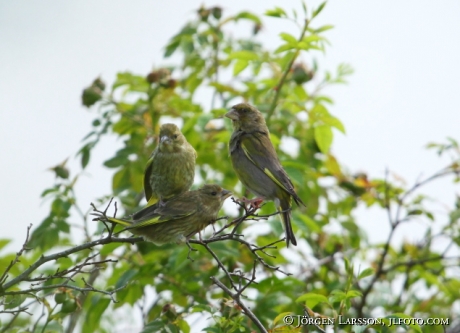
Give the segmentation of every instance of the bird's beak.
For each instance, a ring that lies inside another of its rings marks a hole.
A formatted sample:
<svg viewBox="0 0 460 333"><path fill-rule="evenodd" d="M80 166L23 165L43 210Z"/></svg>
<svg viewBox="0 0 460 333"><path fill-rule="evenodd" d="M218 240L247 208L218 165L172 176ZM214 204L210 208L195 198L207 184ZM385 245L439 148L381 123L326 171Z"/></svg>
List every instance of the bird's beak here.
<svg viewBox="0 0 460 333"><path fill-rule="evenodd" d="M229 197L232 193L231 191L223 189L222 192L222 196L223 200Z"/></svg>
<svg viewBox="0 0 460 333"><path fill-rule="evenodd" d="M160 143L168 143L170 142L170 138L167 136L162 136L160 139Z"/></svg>
<svg viewBox="0 0 460 333"><path fill-rule="evenodd" d="M229 118L233 120L239 120L239 116L235 109L232 108L229 112L225 114L225 117Z"/></svg>

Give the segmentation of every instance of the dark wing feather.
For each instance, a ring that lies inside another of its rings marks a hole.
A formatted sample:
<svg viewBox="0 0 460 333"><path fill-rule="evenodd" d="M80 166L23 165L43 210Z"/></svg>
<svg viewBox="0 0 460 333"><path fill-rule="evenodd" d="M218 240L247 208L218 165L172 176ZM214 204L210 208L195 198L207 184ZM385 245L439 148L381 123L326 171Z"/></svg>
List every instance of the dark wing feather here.
<svg viewBox="0 0 460 333"><path fill-rule="evenodd" d="M252 133L246 133L240 136L240 145L248 159L264 172L268 176L279 186L282 188L292 196L297 204L305 205L295 191L292 182L278 160L276 152L266 132L254 132Z"/></svg>
<svg viewBox="0 0 460 333"><path fill-rule="evenodd" d="M196 200L187 197L185 198L179 198L169 201L163 207L158 203L148 206L132 215L134 225L130 228L138 228L179 219L195 214L197 210Z"/></svg>
<svg viewBox="0 0 460 333"><path fill-rule="evenodd" d="M152 188L150 184L150 179L152 171L153 158L153 154L149 159L147 163L146 168L144 174L144 191L147 202L149 201L152 195Z"/></svg>

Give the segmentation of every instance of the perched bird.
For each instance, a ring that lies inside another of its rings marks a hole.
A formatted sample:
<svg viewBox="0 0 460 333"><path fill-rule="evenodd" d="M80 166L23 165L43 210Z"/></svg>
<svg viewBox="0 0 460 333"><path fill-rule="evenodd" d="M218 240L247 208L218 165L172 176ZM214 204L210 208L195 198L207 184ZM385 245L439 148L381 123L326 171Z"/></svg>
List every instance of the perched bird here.
<svg viewBox="0 0 460 333"><path fill-rule="evenodd" d="M298 206L300 204L305 205L295 191L292 183L289 177L281 165L269 136L269 131L262 113L253 106L246 103L241 103L232 107L231 110L224 115L231 119L233 124L234 130L231 137L229 145L229 150L233 167L240 181L252 192L261 199L252 200L260 202L265 199L274 201L278 211L281 211L281 217L285 227L287 247L290 243L297 245L296 240L291 225L291 199L292 197Z"/></svg>
<svg viewBox="0 0 460 333"><path fill-rule="evenodd" d="M158 245L169 243L173 243L186 242L194 235L216 220L219 212L226 198L230 196L231 192L222 188L218 185L210 184L203 187L197 190L184 192L167 201L162 206L158 203L149 206L132 215L132 220L112 218L98 213L96 220L105 221L122 225L126 227L123 231L128 230L133 234L142 236L146 239Z"/></svg>
<svg viewBox="0 0 460 333"><path fill-rule="evenodd" d="M162 206L166 201L178 194L189 190L193 183L195 170L195 162L197 155L195 150L188 142L177 126L168 122L160 127L160 140L158 145L152 154L147 163L144 175L144 190L148 206L153 204L159 201Z"/></svg>

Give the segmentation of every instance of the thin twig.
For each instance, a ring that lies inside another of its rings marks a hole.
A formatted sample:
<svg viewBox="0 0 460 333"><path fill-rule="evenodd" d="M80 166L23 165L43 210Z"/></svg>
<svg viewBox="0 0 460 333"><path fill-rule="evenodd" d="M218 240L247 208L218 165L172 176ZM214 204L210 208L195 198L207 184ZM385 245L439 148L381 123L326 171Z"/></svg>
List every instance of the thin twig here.
<svg viewBox="0 0 460 333"><path fill-rule="evenodd" d="M239 293L234 293L221 282L220 280L213 276L211 279L213 282L235 301L244 312L245 315L252 320L253 323L258 327L259 331L264 333L268 333L268 332L259 320L249 308L241 301Z"/></svg>
<svg viewBox="0 0 460 333"><path fill-rule="evenodd" d="M89 249L99 245L103 245L113 243L128 243L133 244L144 240L142 237L121 238L108 236L108 237L100 239L79 245L57 253L46 256L42 255L38 260L31 265L22 273L13 279L3 284L3 290L6 290L19 283L28 279L31 273L47 262L55 260L59 258L66 257L74 253Z"/></svg>
<svg viewBox="0 0 460 333"><path fill-rule="evenodd" d="M266 117L266 123L269 124L271 118L276 108L278 100L280 96L282 88L289 73L295 61L300 53L300 49L297 49L289 63L285 69L281 78L276 88L275 89L275 95L272 102L269 110ZM299 39L298 37L298 42L302 41L308 28L309 23L309 19L305 19L304 25L301 33Z"/></svg>
<svg viewBox="0 0 460 333"><path fill-rule="evenodd" d="M2 285L8 277L8 273L11 268L18 262L24 251L28 250L27 245L27 244L29 240L30 230L32 226L32 224L30 224L27 228L26 238L20 251L16 253L16 256L14 260L12 260L5 270L0 278L0 294L1 296ZM3 287L3 288L7 289L4 287Z"/></svg>

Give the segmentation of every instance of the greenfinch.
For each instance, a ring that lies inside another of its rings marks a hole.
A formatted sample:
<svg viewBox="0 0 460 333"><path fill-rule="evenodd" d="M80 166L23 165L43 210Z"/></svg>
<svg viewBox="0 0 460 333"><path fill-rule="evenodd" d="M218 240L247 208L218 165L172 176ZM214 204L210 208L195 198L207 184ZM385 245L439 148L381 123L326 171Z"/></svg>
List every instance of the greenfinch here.
<svg viewBox="0 0 460 333"><path fill-rule="evenodd" d="M232 107L231 110L224 115L232 120L234 130L229 143L229 150L233 167L240 181L253 193L262 199L273 200L280 214L285 227L287 247L290 243L297 245L296 239L293 232L291 224L291 198L293 198L297 205L304 204L295 191L292 182L280 163L273 145L270 139L269 131L262 113L253 106L246 103L241 103Z"/></svg>
<svg viewBox="0 0 460 333"><path fill-rule="evenodd" d="M199 232L209 225L216 221L219 212L225 200L231 195L230 191L224 189L217 185L211 184L204 186L197 190L184 192L174 197L167 201L162 205L158 202L143 209L132 215L131 220L113 218L98 214L95 220L106 221L112 223L119 224L126 227L123 231L128 230L135 235L139 235L152 242L158 245L169 243L175 243L186 242L195 234Z"/></svg>
<svg viewBox="0 0 460 333"><path fill-rule="evenodd" d="M184 136L175 124L167 123L160 126L159 144L153 152L147 163L144 175L144 188L145 196L149 206L159 201L161 204L173 197L181 193L189 190L193 183L195 171L195 162L197 155L193 147L189 144Z"/></svg>

